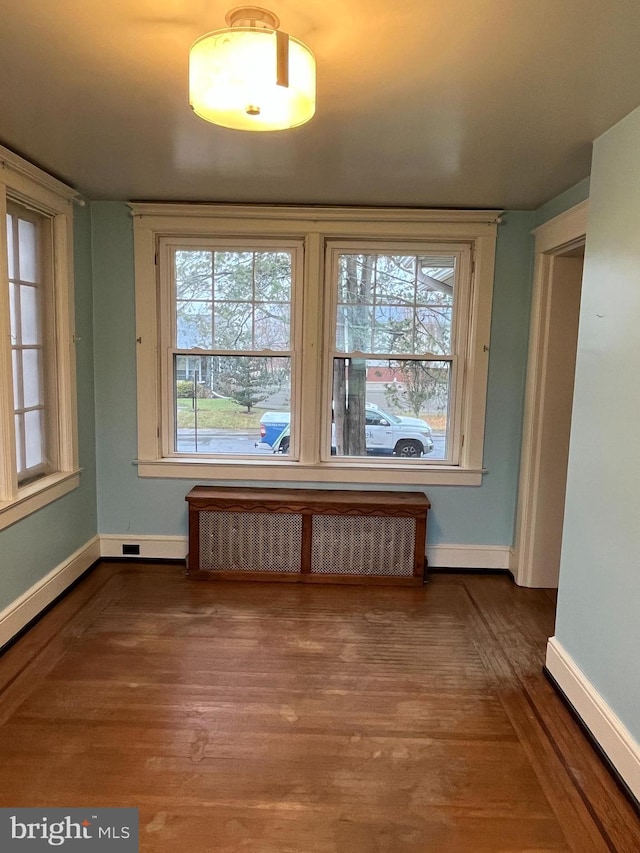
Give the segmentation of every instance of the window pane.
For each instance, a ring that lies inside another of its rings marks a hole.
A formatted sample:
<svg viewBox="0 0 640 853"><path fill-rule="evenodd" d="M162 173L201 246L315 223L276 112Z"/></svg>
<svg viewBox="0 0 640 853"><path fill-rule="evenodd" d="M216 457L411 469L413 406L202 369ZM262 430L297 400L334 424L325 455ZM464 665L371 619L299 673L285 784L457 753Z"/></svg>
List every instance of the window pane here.
<svg viewBox="0 0 640 853"><path fill-rule="evenodd" d="M333 369L333 397L332 454L340 456L385 456L410 460L426 456L430 459L447 459L447 431L451 367L450 362L336 358Z"/></svg>
<svg viewBox="0 0 640 853"><path fill-rule="evenodd" d="M416 311L415 318L415 352L427 352L444 355L451 353L451 307L442 305L432 308L421 308Z"/></svg>
<svg viewBox="0 0 640 853"><path fill-rule="evenodd" d="M24 407L29 408L43 404L40 374L40 350L34 349L24 349L22 353Z"/></svg>
<svg viewBox="0 0 640 853"><path fill-rule="evenodd" d="M12 340L12 345L16 345L19 341L18 340L16 301L17 285L10 283L9 286L10 310L10 332Z"/></svg>
<svg viewBox="0 0 640 853"><path fill-rule="evenodd" d="M211 303L199 301L178 301L176 305L177 347L185 349L200 347L206 349L212 348L212 326Z"/></svg>
<svg viewBox="0 0 640 853"><path fill-rule="evenodd" d="M289 327L290 317L290 308L288 304L271 304L263 303L256 306L255 315L255 335L254 348L258 350L262 349L287 350L290 346L290 331Z"/></svg>
<svg viewBox="0 0 640 853"><path fill-rule="evenodd" d="M15 278L14 257L13 232L13 215L8 214L6 218L7 236L8 262L8 277L11 279Z"/></svg>
<svg viewBox="0 0 640 853"><path fill-rule="evenodd" d="M26 470L42 464L44 460L43 448L44 436L42 411L38 410L25 413L24 418L26 458Z"/></svg>
<svg viewBox="0 0 640 853"><path fill-rule="evenodd" d="M412 308L386 305L375 308L372 351L376 352L401 353L414 352L415 348L414 341L414 324L415 314Z"/></svg>
<svg viewBox="0 0 640 853"><path fill-rule="evenodd" d="M420 255L399 255L346 253L339 256L338 301L336 323L336 345L338 350L345 352L416 354L426 353L449 354L453 351L451 338L455 265L455 258Z"/></svg>
<svg viewBox="0 0 640 853"><path fill-rule="evenodd" d="M18 350L12 350L12 357L13 388L14 398L14 409L17 410L22 408L21 397L22 383L20 367L21 363L21 352Z"/></svg>
<svg viewBox="0 0 640 853"><path fill-rule="evenodd" d="M37 282L37 229L35 223L19 218L18 223L19 257L19 276L22 281Z"/></svg>
<svg viewBox="0 0 640 853"><path fill-rule="evenodd" d="M372 338L374 323L374 317L373 308L368 305L343 304L338 305L337 342L338 349L347 352L352 351L373 352Z"/></svg>
<svg viewBox="0 0 640 853"><path fill-rule="evenodd" d="M174 360L175 413L176 426L175 449L181 453L249 455L273 454L276 440L288 426L291 394L290 359L281 357L175 355Z"/></svg>
<svg viewBox="0 0 640 853"><path fill-rule="evenodd" d="M254 252L225 252L219 251L214 253L214 300L253 301L255 297L254 290Z"/></svg>
<svg viewBox="0 0 640 853"><path fill-rule="evenodd" d="M175 252L176 298L180 300L211 299L212 277L212 253L208 251L179 251Z"/></svg>
<svg viewBox="0 0 640 853"><path fill-rule="evenodd" d="M35 287L23 284L20 288L20 307L22 336L21 343L24 345L33 345L40 343L40 335L38 309L38 293Z"/></svg>
<svg viewBox="0 0 640 853"><path fill-rule="evenodd" d="M452 297L454 288L455 258L435 258L423 257L419 259L417 278L417 304L429 304L434 301L434 294L447 297Z"/></svg>
<svg viewBox="0 0 640 853"><path fill-rule="evenodd" d="M378 256L376 264L376 287L378 300L392 304L411 304L415 303L416 287L416 258L412 256Z"/></svg>
<svg viewBox="0 0 640 853"><path fill-rule="evenodd" d="M289 302L291 297L291 255L284 252L261 252L255 254L255 296L257 301L278 302Z"/></svg>
<svg viewBox="0 0 640 853"><path fill-rule="evenodd" d="M344 303L367 304L371 302L372 290L375 274L376 254L363 255L354 253L339 255L339 301Z"/></svg>
<svg viewBox="0 0 640 853"><path fill-rule="evenodd" d="M24 469L25 465L23 455L24 433L24 419L23 415L17 414L15 418L16 457L16 461L17 473L20 474Z"/></svg>
<svg viewBox="0 0 640 853"><path fill-rule="evenodd" d="M246 302L221 302L215 304L215 320L213 348L220 349L248 350L258 348L253 346L253 304Z"/></svg>

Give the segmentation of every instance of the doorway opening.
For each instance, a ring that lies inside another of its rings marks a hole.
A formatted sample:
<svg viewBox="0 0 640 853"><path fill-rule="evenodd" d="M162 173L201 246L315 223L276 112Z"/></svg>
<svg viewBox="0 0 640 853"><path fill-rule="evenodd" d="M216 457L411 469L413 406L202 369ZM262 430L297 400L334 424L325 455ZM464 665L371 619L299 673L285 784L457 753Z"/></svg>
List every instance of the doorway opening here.
<svg viewBox="0 0 640 853"><path fill-rule="evenodd" d="M536 250L523 437L513 568L517 584L530 587L557 588L560 563L578 328L587 216L587 201L535 230Z"/></svg>

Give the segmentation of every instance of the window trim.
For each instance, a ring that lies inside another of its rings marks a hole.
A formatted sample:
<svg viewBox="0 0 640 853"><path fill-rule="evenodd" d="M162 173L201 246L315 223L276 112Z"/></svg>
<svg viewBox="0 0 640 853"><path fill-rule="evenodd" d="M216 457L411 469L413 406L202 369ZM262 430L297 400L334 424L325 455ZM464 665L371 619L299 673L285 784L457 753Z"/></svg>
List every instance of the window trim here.
<svg viewBox="0 0 640 853"><path fill-rule="evenodd" d="M40 310L38 319L40 342L37 347L40 351L39 366L43 400L39 407L42 411L46 434L46 446L52 458L42 460L38 465L17 472L18 489L22 488L35 480L40 480L57 471L57 455L58 451L57 430L58 426L55 351L55 337L47 333L46 326L41 322L54 314L54 305L51 275L53 258L51 240L51 230L44 215L30 208L25 207L7 198L7 213L17 219L30 222L37 228L38 262L38 269L35 282L25 282L20 275L18 287L22 290L22 284L31 285L36 291ZM21 252L16 243L15 229L11 229L14 242L13 253L19 264ZM22 312L22 296L16 298L16 310ZM16 455L18 446L24 439L24 433L20 440L15 435ZM24 363L19 371L23 383ZM26 463L26 447L21 449L25 456L22 462ZM49 362L53 365L44 369L44 365ZM18 415L14 398L14 413ZM10 348L17 348L13 340ZM24 393L24 385L20 393ZM19 348L24 350L22 343Z"/></svg>
<svg viewBox="0 0 640 853"><path fill-rule="evenodd" d="M0 146L0 218L4 224L0 231L0 328L4 329L8 341L10 329L6 223L7 203L18 205L43 216L51 224L45 231L51 254L50 277L46 299L51 315L45 323L52 336L47 345L54 361L50 374L55 389L53 411L57 426L53 456L56 460L56 470L32 482L19 486L17 480L13 402L13 381L10 346L0 346L0 530L5 528L74 489L79 485L76 384L75 375L73 263L73 222L72 199L78 195L75 191L6 149Z"/></svg>
<svg viewBox="0 0 640 853"><path fill-rule="evenodd" d="M481 485L483 469L482 464L495 248L499 210L466 211L366 208L265 207L253 205L207 205L130 203L134 224L134 257L135 263L138 409L138 474L144 477L210 479L224 482L270 481L307 484L342 483L425 485ZM462 373L464 406L460 418L460 457L457 465L395 463L388 465L373 464L368 460L320 460L324 382L321 353L326 345L324 326L325 300L323 292L325 242L342 240L472 244L469 329ZM301 356L300 434L311 438L293 451L299 461L284 458L228 459L163 457L161 421L162 398L160 376L158 245L159 238L212 237L305 239L302 332L305 346Z"/></svg>
<svg viewBox="0 0 640 853"><path fill-rule="evenodd" d="M279 238L275 240L253 239L249 236L238 238L220 238L216 236L207 238L169 237L160 236L157 241L157 255L161 262L158 266L158 296L160 337L164 337L167 344L159 356L161 383L166 399L173 401L173 355L181 350L175 339L176 308L175 303L175 278L172 258L175 252L184 248L204 248L213 250L248 251L254 248L270 250L283 250L291 253L292 263L292 287L290 300L292 336L289 349L281 354L291 360L291 389L295 397L299 395L301 382L302 306L304 242L301 238L291 239ZM160 410L160 420L162 458L180 460L185 458L184 453L173 450L173 437L175 433L175 413L172 405ZM237 355L251 355L248 351L238 350ZM208 355L208 351L202 350L191 354ZM229 461L227 455L222 461Z"/></svg>
<svg viewBox="0 0 640 853"><path fill-rule="evenodd" d="M323 446L327 447L327 438L330 433L329 402L333 395L332 391L333 381L330 363L335 358L340 358L343 353L337 349L335 337L336 327L335 322L338 300L337 283L337 259L342 252L382 254L394 252L410 254L421 254L424 250L450 253L458 258L455 306L452 324L453 337L455 344L450 354L441 358L451 363L453 391L449 413L452 426L448 438L452 451L446 460L424 460L430 467L439 468L443 467L458 468L461 455L461 414L464 408L464 354L466 349L463 331L470 335L470 325L464 321L469 314L472 284L471 265L472 244L466 243L423 241L386 243L382 240L337 240L331 239L326 241L326 253L330 260L325 269L326 316L325 321L324 352L328 355L325 360L323 381L324 403L322 410ZM392 459L379 459L377 465L397 465L397 461ZM332 461L326 451L321 456L322 462ZM420 359L415 356L398 354L396 359L413 358ZM341 464L345 464L345 458L337 460Z"/></svg>

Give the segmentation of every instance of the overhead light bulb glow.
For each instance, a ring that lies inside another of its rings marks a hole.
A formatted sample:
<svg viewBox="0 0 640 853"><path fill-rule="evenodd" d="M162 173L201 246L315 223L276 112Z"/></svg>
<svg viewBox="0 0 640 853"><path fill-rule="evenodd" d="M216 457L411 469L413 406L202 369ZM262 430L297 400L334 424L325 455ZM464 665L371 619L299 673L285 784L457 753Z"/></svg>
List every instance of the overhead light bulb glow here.
<svg viewBox="0 0 640 853"><path fill-rule="evenodd" d="M299 40L278 30L279 19L265 10L253 7L234 10L227 15L227 21L234 25L204 35L192 45L189 60L189 87L191 108L201 118L224 127L241 130L268 131L291 128L307 122L315 113L315 60L310 50ZM250 26L241 25L249 20Z"/></svg>

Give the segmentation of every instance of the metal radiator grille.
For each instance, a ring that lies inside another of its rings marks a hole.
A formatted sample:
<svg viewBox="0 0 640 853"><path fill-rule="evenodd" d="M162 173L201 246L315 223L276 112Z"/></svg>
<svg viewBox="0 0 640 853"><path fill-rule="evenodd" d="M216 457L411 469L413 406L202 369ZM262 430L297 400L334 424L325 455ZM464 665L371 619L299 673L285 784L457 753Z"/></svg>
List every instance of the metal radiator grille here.
<svg viewBox="0 0 640 853"><path fill-rule="evenodd" d="M313 523L311 572L319 574L372 575L380 576L409 577L413 575L414 565L415 518L399 517L324 515L313 515Z"/></svg>
<svg viewBox="0 0 640 853"><path fill-rule="evenodd" d="M290 514L239 512L222 512L202 511L200 515L200 566L202 570L219 571L301 572L302 514Z"/></svg>

